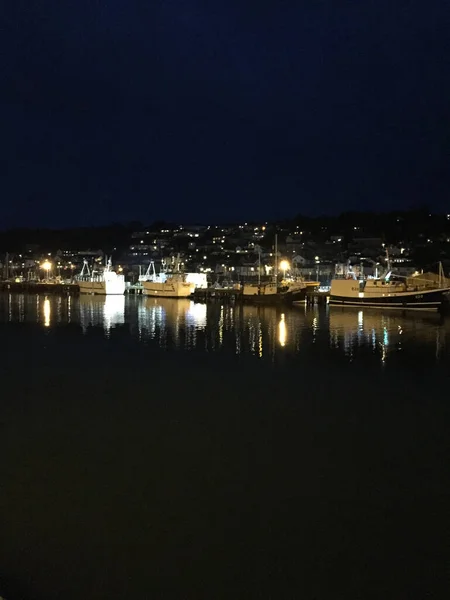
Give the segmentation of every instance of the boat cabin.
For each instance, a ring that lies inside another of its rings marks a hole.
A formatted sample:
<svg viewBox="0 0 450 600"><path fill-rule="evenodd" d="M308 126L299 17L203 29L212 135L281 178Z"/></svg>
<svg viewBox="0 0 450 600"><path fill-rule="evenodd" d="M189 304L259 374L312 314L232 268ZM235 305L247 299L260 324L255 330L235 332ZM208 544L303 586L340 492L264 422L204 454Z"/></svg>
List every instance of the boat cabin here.
<svg viewBox="0 0 450 600"><path fill-rule="evenodd" d="M404 283L393 281L388 281L384 279L370 279L361 281L354 279L334 279L331 284L331 288L330 292L332 296L336 296L352 298L357 298L379 296L387 296L404 292L406 291L406 287Z"/></svg>

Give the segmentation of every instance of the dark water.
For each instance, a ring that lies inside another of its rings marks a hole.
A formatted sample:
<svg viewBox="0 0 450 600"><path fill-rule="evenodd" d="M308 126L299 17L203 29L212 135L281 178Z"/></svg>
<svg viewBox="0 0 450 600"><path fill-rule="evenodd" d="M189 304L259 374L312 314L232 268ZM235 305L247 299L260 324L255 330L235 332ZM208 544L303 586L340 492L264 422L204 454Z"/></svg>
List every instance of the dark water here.
<svg viewBox="0 0 450 600"><path fill-rule="evenodd" d="M207 306L184 301L113 298L63 298L4 295L0 297L1 380L0 423L0 593L9 599L96 598L441 598L446 589L449 572L449 526L450 324L433 315L416 317L346 309L318 310Z"/></svg>

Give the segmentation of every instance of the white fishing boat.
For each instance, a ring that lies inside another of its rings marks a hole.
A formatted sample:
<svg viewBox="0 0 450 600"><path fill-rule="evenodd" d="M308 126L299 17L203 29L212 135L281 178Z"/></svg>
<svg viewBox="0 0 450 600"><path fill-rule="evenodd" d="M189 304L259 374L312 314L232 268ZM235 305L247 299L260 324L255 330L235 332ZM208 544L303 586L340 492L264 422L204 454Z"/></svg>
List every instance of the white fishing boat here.
<svg viewBox="0 0 450 600"><path fill-rule="evenodd" d="M170 273L165 272L164 263L159 274L156 274L155 266L153 261L151 261L145 275L139 277L139 280L143 287L143 292L145 296L175 298L187 298L195 291L196 284L187 280L187 274L178 270L178 264L176 264L174 272Z"/></svg>
<svg viewBox="0 0 450 600"><path fill-rule="evenodd" d="M117 274L112 268L110 257L102 270L90 269L87 261L84 259L82 271L76 278L76 281L82 294L120 295L123 295L125 291L125 279L124 275Z"/></svg>

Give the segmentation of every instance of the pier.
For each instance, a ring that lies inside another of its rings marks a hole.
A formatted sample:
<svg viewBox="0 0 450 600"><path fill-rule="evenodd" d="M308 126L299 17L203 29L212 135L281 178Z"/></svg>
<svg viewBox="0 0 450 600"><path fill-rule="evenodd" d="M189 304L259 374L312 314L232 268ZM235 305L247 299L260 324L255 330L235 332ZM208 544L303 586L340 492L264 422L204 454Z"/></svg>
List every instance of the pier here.
<svg viewBox="0 0 450 600"><path fill-rule="evenodd" d="M79 295L79 285L72 283L30 282L0 281L0 291L4 292L17 293L44 294L69 295Z"/></svg>
<svg viewBox="0 0 450 600"><path fill-rule="evenodd" d="M77 283L26 282L0 281L0 292L18 293L41 294L67 295L76 296L81 292ZM194 292L191 297L195 302L203 303L218 302L226 304L242 303L257 304L264 302L264 298L256 296L244 297L241 289L225 288L197 288ZM329 292L320 292L312 288L307 290L305 301L306 306L319 306L326 305L328 300ZM143 288L141 284L134 284L126 287L125 294L139 295L143 294Z"/></svg>
<svg viewBox="0 0 450 600"><path fill-rule="evenodd" d="M230 288L197 288L192 295L195 302L206 302L217 301L225 303L233 303L239 301L243 301L243 297L242 290Z"/></svg>
<svg viewBox="0 0 450 600"><path fill-rule="evenodd" d="M72 295L79 295L80 291L79 285L76 283L46 282L26 282L4 281L0 281L0 292L20 293L39 294ZM143 290L142 285L138 284L130 285L125 287L125 294L142 294Z"/></svg>
<svg viewBox="0 0 450 600"><path fill-rule="evenodd" d="M207 288L205 289L196 289L193 294L192 297L195 302L205 303L212 302L231 303L244 302L252 304L258 304L265 301L264 297L252 296L244 297L241 290L229 288ZM315 306L313 305L323 306L327 304L329 295L329 292L320 292L312 288L307 290L306 296L304 302L308 306Z"/></svg>
<svg viewBox="0 0 450 600"><path fill-rule="evenodd" d="M307 306L315 306L313 305L321 306L325 306L328 302L329 296L329 292L320 292L316 290L308 290L306 297L305 302Z"/></svg>

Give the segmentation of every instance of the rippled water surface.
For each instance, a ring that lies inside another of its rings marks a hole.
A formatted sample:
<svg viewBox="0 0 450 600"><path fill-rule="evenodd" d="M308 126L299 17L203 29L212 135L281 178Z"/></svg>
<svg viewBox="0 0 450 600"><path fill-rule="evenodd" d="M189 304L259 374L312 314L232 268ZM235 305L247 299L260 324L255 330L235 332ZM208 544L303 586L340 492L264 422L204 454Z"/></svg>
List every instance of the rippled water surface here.
<svg viewBox="0 0 450 600"><path fill-rule="evenodd" d="M2 394L0 407L0 593L11 598L260 598L411 598L438 597L448 574L449 424L450 323L435 315L416 315L334 308L320 309L206 305L189 301L115 297L60 297L0 295L0 321Z"/></svg>

